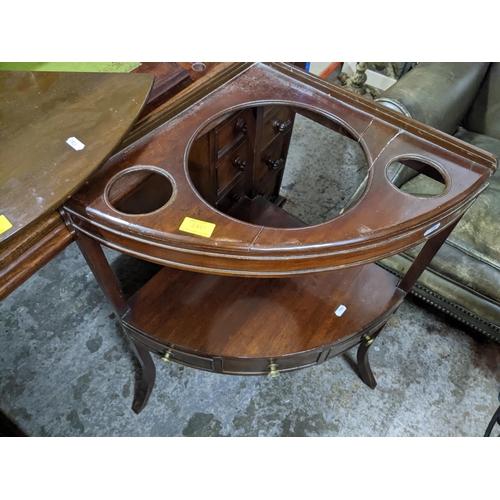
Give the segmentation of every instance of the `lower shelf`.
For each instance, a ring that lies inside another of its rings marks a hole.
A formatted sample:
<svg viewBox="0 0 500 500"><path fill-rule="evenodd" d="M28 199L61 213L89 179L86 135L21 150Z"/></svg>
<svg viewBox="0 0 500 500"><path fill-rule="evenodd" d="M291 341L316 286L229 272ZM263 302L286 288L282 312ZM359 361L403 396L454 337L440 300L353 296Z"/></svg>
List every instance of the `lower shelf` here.
<svg viewBox="0 0 500 500"><path fill-rule="evenodd" d="M397 287L397 278L374 263L364 266L320 274L287 278L260 279L218 276L164 268L128 301L130 309L122 318L124 326L134 341L152 351L161 354L168 352L171 360L205 370L233 374L268 374L270 364L276 364L279 371L288 371L320 363L359 344L364 336L380 328L403 300L404 294Z"/></svg>

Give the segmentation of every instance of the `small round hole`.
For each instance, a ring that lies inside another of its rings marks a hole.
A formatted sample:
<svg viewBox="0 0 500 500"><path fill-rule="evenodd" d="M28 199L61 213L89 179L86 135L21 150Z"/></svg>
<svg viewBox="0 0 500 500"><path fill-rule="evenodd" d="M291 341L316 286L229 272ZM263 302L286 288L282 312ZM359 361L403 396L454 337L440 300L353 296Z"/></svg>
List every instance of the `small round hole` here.
<svg viewBox="0 0 500 500"><path fill-rule="evenodd" d="M206 65L202 62L194 62L191 67L192 70L197 72L201 72L205 70L206 69Z"/></svg>
<svg viewBox="0 0 500 500"><path fill-rule="evenodd" d="M387 167L387 176L390 182L397 188L406 193L417 197L428 198L441 195L447 188L446 180L442 173L435 167L423 161L411 158L401 158L393 162Z"/></svg>
<svg viewBox="0 0 500 500"><path fill-rule="evenodd" d="M152 168L140 166L124 171L110 181L107 191L107 199L110 205L117 210L123 213L130 214L145 214L153 212L163 207L170 199L173 193L173 186L171 180L164 174Z"/></svg>

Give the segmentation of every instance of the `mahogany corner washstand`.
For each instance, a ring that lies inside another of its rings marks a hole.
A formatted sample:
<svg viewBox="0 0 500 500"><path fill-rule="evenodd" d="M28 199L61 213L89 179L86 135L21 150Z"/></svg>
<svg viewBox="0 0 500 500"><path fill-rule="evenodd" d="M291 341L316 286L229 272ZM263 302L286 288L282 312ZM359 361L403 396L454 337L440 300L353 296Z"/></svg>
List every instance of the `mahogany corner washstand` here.
<svg viewBox="0 0 500 500"><path fill-rule="evenodd" d="M154 384L155 368L149 352L161 355L162 359L224 374L275 374L318 364L358 345L357 361L362 380L373 389L376 384L366 356L370 345L469 206L480 193L497 167L494 156L282 63L240 65L238 73L208 89L196 102L188 99L152 131L112 157L86 185L64 205L64 215L96 277L120 317L143 369L136 387L133 408L137 413L144 407ZM368 161L368 176L363 194L340 217L310 227L283 209L284 200L279 192L293 120L298 112L359 142ZM101 245L165 267L126 301L117 278L104 255ZM390 183L387 170L396 160L442 182L442 193L430 199L406 194ZM374 262L423 243L422 251L401 281Z"/></svg>

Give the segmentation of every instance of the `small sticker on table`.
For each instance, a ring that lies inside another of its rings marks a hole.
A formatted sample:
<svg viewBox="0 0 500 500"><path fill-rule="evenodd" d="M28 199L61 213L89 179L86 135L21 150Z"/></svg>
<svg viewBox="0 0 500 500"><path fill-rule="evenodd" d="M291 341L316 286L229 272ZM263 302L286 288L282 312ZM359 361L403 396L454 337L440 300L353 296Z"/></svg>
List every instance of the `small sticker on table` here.
<svg viewBox="0 0 500 500"><path fill-rule="evenodd" d="M437 230L440 226L442 224L438 223L437 224L428 229L424 234L424 237L426 237L430 234Z"/></svg>
<svg viewBox="0 0 500 500"><path fill-rule="evenodd" d="M11 223L5 215L0 215L0 234L1 234L13 227Z"/></svg>
<svg viewBox="0 0 500 500"><path fill-rule="evenodd" d="M212 234L216 226L216 224L195 219L186 216L179 228L179 230L193 234L209 238Z"/></svg>
<svg viewBox="0 0 500 500"><path fill-rule="evenodd" d="M71 137L66 140L66 142L67 144L77 151L84 149L85 145L79 140L75 137Z"/></svg>
<svg viewBox="0 0 500 500"><path fill-rule="evenodd" d="M335 315L339 317L343 315L347 308L345 305L341 305L336 309L335 314Z"/></svg>

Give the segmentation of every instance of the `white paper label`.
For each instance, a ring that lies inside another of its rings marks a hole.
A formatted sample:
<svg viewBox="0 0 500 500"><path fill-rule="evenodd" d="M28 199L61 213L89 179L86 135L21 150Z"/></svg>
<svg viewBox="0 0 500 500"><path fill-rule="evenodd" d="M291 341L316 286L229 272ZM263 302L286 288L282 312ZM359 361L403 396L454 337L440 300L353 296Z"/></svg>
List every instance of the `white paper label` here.
<svg viewBox="0 0 500 500"><path fill-rule="evenodd" d="M77 151L78 151L82 150L85 146L84 144L75 137L71 137L66 140L66 142L67 144Z"/></svg>
<svg viewBox="0 0 500 500"><path fill-rule="evenodd" d="M335 312L335 315L339 317L342 316L342 315L346 310L347 309L346 306L342 305L340 305Z"/></svg>
<svg viewBox="0 0 500 500"><path fill-rule="evenodd" d="M440 223L437 223L437 224L430 228L424 233L424 237L425 237L437 230L440 226Z"/></svg>

